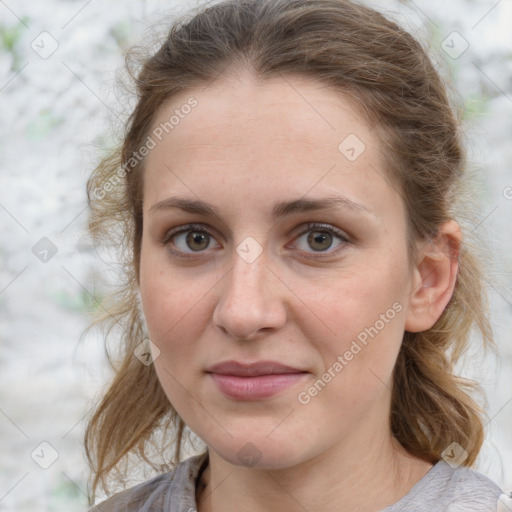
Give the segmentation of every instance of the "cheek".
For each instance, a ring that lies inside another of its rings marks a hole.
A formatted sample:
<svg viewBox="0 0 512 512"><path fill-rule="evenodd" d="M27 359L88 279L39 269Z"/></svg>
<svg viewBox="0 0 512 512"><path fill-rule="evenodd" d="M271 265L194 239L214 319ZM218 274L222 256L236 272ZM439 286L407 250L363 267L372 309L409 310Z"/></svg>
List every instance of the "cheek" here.
<svg viewBox="0 0 512 512"><path fill-rule="evenodd" d="M150 339L158 345L161 350L168 349L167 345L171 344L175 349L182 344L188 342L190 338L195 336L195 332L198 327L197 316L201 307L201 298L192 289L185 293L180 287L179 281L174 280L172 286L166 275L157 275L155 279L148 279L141 287L141 294L142 306Z"/></svg>
<svg viewBox="0 0 512 512"><path fill-rule="evenodd" d="M150 338L159 345L158 341L161 339L164 327L162 324L168 309L169 302L172 301L172 293L169 293L169 289L166 277L163 272L158 266L154 265L151 258L146 251L143 250L141 255L140 276L140 285L139 285L143 311L146 321ZM173 314L177 314L176 309Z"/></svg>
<svg viewBox="0 0 512 512"><path fill-rule="evenodd" d="M201 381L202 358L207 357L204 350L198 349L198 342L204 329L197 320L200 310L205 304L206 297L201 300L178 276L170 276L165 272L154 267L145 269L144 280L141 273L141 298L149 337L159 350L159 355L154 361L155 370L166 396L183 421L197 434L201 433L201 426L206 419L200 396L194 399L197 394L197 383Z"/></svg>
<svg viewBox="0 0 512 512"><path fill-rule="evenodd" d="M166 258L165 251L157 250L143 244L141 254L140 277L140 292L143 311L150 340L157 346L160 352L155 364L158 375L171 402L179 407L182 402L186 405L189 398L179 383L189 389L200 373L203 361L208 359L209 344L201 344L211 311L211 295L207 292L215 285L215 277L206 272L199 276L195 269L173 269Z"/></svg>
<svg viewBox="0 0 512 512"><path fill-rule="evenodd" d="M316 288L316 293L307 292L307 283L297 293L307 297L312 311L318 312L316 320L310 312L306 312L311 321L302 323L302 329L306 337L315 344L321 356L325 378L329 380L334 373L337 384L333 384L332 390L336 389L350 400L377 392L384 384L389 382L403 336L405 321L408 276L402 270L407 267L396 263L405 261L397 255L396 259L373 259L372 266L360 267L357 273L340 275L335 288L332 281Z"/></svg>
<svg viewBox="0 0 512 512"><path fill-rule="evenodd" d="M197 322L192 321L196 317L201 303L191 281L184 282L183 276L170 271L169 267L157 252L146 249L143 244L141 254L140 277L140 292L143 311L150 340L159 348L159 354L154 363L158 377L169 400L185 421L189 419L187 412L190 408L190 396L185 389L191 388L190 379L194 378L192 370L197 356L197 348L189 341L199 336Z"/></svg>
<svg viewBox="0 0 512 512"><path fill-rule="evenodd" d="M155 248L143 238L141 250L140 275L140 282L139 286L143 310L147 325L150 338L160 346L165 338L173 335L182 321L187 319L187 314L193 314L195 305L199 302L200 298L194 289L194 282L189 281L185 282L181 273L173 272L166 258L165 252L159 248Z"/></svg>
<svg viewBox="0 0 512 512"><path fill-rule="evenodd" d="M323 428L328 429L346 427L357 424L366 413L377 403L385 404L391 392L393 369L401 344L405 319L404 310L400 301L391 302L392 294L388 294L386 298L379 296L372 301L368 297L365 301L362 295L353 297L346 294L344 299L330 305L325 311L327 318L337 319L328 326L336 333L328 336L316 336L313 332L307 335L310 341L315 340L316 348L322 359L322 368L303 389L297 400L314 416L323 419Z"/></svg>
<svg viewBox="0 0 512 512"><path fill-rule="evenodd" d="M407 278L404 274L394 271L392 267L374 261L372 266L358 268L357 272L341 274L335 277L329 276L324 282L316 281L313 286L311 280L304 280L295 286L294 291L299 297L305 297L304 318L310 318L310 322L304 323L324 337L328 346L337 338L346 340L354 339L367 328L374 326L380 331L391 331L394 323L395 332L399 332L402 315L398 314L405 309L407 287ZM317 322L313 321L316 316Z"/></svg>

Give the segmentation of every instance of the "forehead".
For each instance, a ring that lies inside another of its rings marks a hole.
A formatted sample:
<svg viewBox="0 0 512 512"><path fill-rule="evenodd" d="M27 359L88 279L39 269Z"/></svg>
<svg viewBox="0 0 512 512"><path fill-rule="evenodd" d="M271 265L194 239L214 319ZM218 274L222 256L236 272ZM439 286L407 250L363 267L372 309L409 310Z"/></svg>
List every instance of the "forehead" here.
<svg viewBox="0 0 512 512"><path fill-rule="evenodd" d="M160 109L153 123L152 133L158 130L161 138L146 158L145 203L160 201L176 189L199 196L217 194L219 201L225 202L226 187L248 197L249 190L261 200L267 195L289 195L294 198L310 193L343 191L346 196L374 201L373 207L384 210L389 207L389 200L394 190L379 190L389 187L384 175L378 138L344 95L319 82L298 75L258 80L248 74L232 79L222 79L203 87L194 88L175 96Z"/></svg>
<svg viewBox="0 0 512 512"><path fill-rule="evenodd" d="M232 78L222 78L204 87L198 87L179 94L163 105L153 123L154 128L165 124L175 112L183 108L190 113L180 116L179 124L172 128L173 142L184 148L196 142L204 143L205 135L211 140L215 140L224 145L230 142L246 140L257 134L256 142L266 139L272 140L275 136L299 141L304 144L331 147L342 134L347 124L362 137L366 137L367 128L361 116L356 113L345 95L316 80L299 75L290 75L265 79L257 78L248 73ZM193 98L197 104L191 110L186 106ZM199 132L196 128L199 122L203 128ZM244 130L240 130L240 122L245 123Z"/></svg>

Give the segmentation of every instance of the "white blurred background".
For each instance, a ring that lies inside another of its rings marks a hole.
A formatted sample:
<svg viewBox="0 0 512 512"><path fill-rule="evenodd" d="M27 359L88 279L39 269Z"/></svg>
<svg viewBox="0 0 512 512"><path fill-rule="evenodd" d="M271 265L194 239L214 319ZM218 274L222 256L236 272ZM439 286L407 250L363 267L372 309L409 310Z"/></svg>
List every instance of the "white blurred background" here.
<svg viewBox="0 0 512 512"><path fill-rule="evenodd" d="M81 442L93 398L111 377L100 336L92 334L79 344L80 334L90 321L89 311L102 297L92 284L101 267L100 259L84 238L87 215L85 185L88 174L112 141L112 131L126 112L126 104L116 88L115 74L123 65L122 50L152 32L147 29L170 13L179 14L202 2L47 0L36 2L0 0L0 325L0 511L84 511L87 501L87 471ZM403 1L366 2L383 9L429 42L464 99L470 165L478 170L481 219L472 229L484 233L492 256L492 273L488 276L492 321L500 351L499 358L476 356L468 360L467 373L481 381L487 394L490 421L478 469L509 491L512 487L512 235L512 11L512 0Z"/></svg>

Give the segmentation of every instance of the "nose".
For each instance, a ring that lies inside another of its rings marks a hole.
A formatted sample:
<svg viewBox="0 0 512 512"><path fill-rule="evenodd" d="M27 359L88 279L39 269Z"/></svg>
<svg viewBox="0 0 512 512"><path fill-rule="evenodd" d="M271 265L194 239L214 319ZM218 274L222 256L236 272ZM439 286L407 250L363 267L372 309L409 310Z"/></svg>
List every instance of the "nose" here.
<svg viewBox="0 0 512 512"><path fill-rule="evenodd" d="M281 294L286 293L287 287L282 283L277 275L268 265L263 253L255 261L249 262L245 260L238 253L234 252L232 267L219 284L221 296L214 309L213 320L214 326L220 329L235 339L242 340L251 340L272 329L278 329L284 325L287 318L286 314L285 297Z"/></svg>

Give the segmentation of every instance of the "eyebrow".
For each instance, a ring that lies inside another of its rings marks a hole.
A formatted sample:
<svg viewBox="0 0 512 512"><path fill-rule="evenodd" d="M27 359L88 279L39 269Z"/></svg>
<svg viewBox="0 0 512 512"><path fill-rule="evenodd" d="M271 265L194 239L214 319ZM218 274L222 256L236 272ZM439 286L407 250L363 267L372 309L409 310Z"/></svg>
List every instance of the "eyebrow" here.
<svg viewBox="0 0 512 512"><path fill-rule="evenodd" d="M293 200L276 203L272 211L272 217L276 220L293 214L318 210L325 210L334 208L338 206L352 211L368 215L375 216L368 208L343 196L336 196L314 199L307 199L301 198ZM174 208L178 208L188 212L209 216L213 216L220 217L220 210L213 205L199 199L190 199L178 197L170 197L155 204L150 208L148 213L158 210L164 210Z"/></svg>

